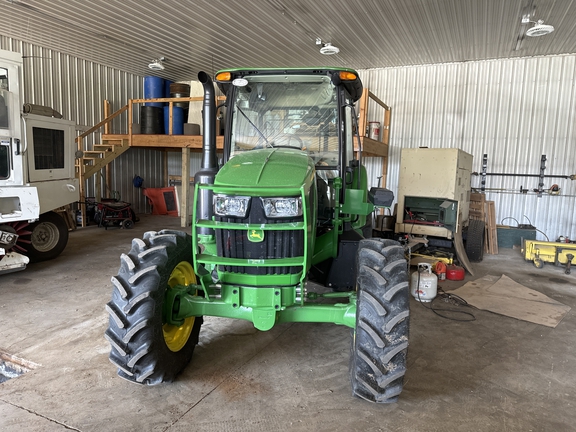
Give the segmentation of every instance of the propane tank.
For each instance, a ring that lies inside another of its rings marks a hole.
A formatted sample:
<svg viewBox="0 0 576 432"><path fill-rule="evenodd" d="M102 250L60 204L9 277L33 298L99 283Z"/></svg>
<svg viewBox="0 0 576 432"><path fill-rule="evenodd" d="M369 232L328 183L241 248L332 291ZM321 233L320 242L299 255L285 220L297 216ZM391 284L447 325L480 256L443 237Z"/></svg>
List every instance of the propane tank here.
<svg viewBox="0 0 576 432"><path fill-rule="evenodd" d="M417 301L426 302L430 302L437 296L437 276L432 271L432 266L428 263L419 263L417 271L413 272L411 276L411 294Z"/></svg>

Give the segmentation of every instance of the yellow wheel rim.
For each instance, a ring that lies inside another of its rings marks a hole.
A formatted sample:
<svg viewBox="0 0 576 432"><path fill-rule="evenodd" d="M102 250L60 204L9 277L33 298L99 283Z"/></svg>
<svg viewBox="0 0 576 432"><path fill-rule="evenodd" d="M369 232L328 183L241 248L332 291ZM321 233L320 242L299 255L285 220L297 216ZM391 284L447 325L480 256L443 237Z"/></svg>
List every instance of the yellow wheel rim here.
<svg viewBox="0 0 576 432"><path fill-rule="evenodd" d="M190 317L185 319L184 323L180 327L169 324L163 324L163 333L165 342L167 346L171 351L176 352L180 351L185 345L189 338L195 323L195 317ZM177 285L186 285L198 283L197 282L196 276L190 263L183 261L178 264L174 269L171 274L168 281L168 286L171 288Z"/></svg>

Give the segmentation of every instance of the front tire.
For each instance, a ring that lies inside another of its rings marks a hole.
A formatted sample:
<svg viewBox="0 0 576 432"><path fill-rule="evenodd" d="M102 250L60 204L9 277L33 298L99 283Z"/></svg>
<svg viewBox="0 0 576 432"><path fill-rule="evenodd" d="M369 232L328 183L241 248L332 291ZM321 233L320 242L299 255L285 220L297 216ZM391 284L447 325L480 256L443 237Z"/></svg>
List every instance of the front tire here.
<svg viewBox="0 0 576 432"><path fill-rule="evenodd" d="M31 262L38 262L48 260L55 258L62 253L67 244L69 235L68 228L63 218L55 212L48 212L41 215L38 221L29 225L27 229L30 233L30 237L23 238L20 244L25 250L24 254L28 256Z"/></svg>
<svg viewBox="0 0 576 432"><path fill-rule="evenodd" d="M189 317L179 327L165 323L162 317L166 291L175 285L186 285L198 283L192 267L192 245L190 235L177 231L164 230L157 233L151 232L146 233L143 240L134 239L129 253L121 256L121 265L118 275L112 278L113 288L112 300L105 306L111 318L105 336L111 345L110 361L118 367L118 376L136 383L152 385L173 381L176 376L189 363L198 340L202 317Z"/></svg>
<svg viewBox="0 0 576 432"><path fill-rule="evenodd" d="M352 338L350 364L350 372L353 395L372 402L383 403L396 402L403 388L403 380L406 369L406 360L408 344L409 322L409 287L406 261L403 248L396 241L380 239L361 240L357 257L357 299L356 328L352 332Z"/></svg>

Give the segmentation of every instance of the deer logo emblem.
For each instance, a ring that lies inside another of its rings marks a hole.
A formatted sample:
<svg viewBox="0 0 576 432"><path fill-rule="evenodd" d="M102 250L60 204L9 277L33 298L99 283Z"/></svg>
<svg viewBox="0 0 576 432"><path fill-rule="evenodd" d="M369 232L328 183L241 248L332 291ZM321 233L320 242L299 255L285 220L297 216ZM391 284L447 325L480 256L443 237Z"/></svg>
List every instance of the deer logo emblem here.
<svg viewBox="0 0 576 432"><path fill-rule="evenodd" d="M262 230L249 230L248 233L248 239L252 242L262 242L264 239L264 231Z"/></svg>

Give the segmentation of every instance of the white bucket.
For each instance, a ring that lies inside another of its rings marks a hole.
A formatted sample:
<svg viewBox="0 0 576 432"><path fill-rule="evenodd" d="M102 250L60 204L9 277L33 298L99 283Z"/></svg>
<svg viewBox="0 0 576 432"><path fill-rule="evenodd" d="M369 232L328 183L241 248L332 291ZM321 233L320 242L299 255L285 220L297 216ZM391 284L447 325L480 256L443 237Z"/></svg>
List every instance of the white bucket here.
<svg viewBox="0 0 576 432"><path fill-rule="evenodd" d="M412 273L411 278L411 294L417 301L426 302L430 302L437 296L437 276L432 271L432 266L427 263L420 263L418 266L418 270Z"/></svg>
<svg viewBox="0 0 576 432"><path fill-rule="evenodd" d="M374 122L369 122L369 138L375 140L379 140L380 130L380 122L372 121Z"/></svg>

